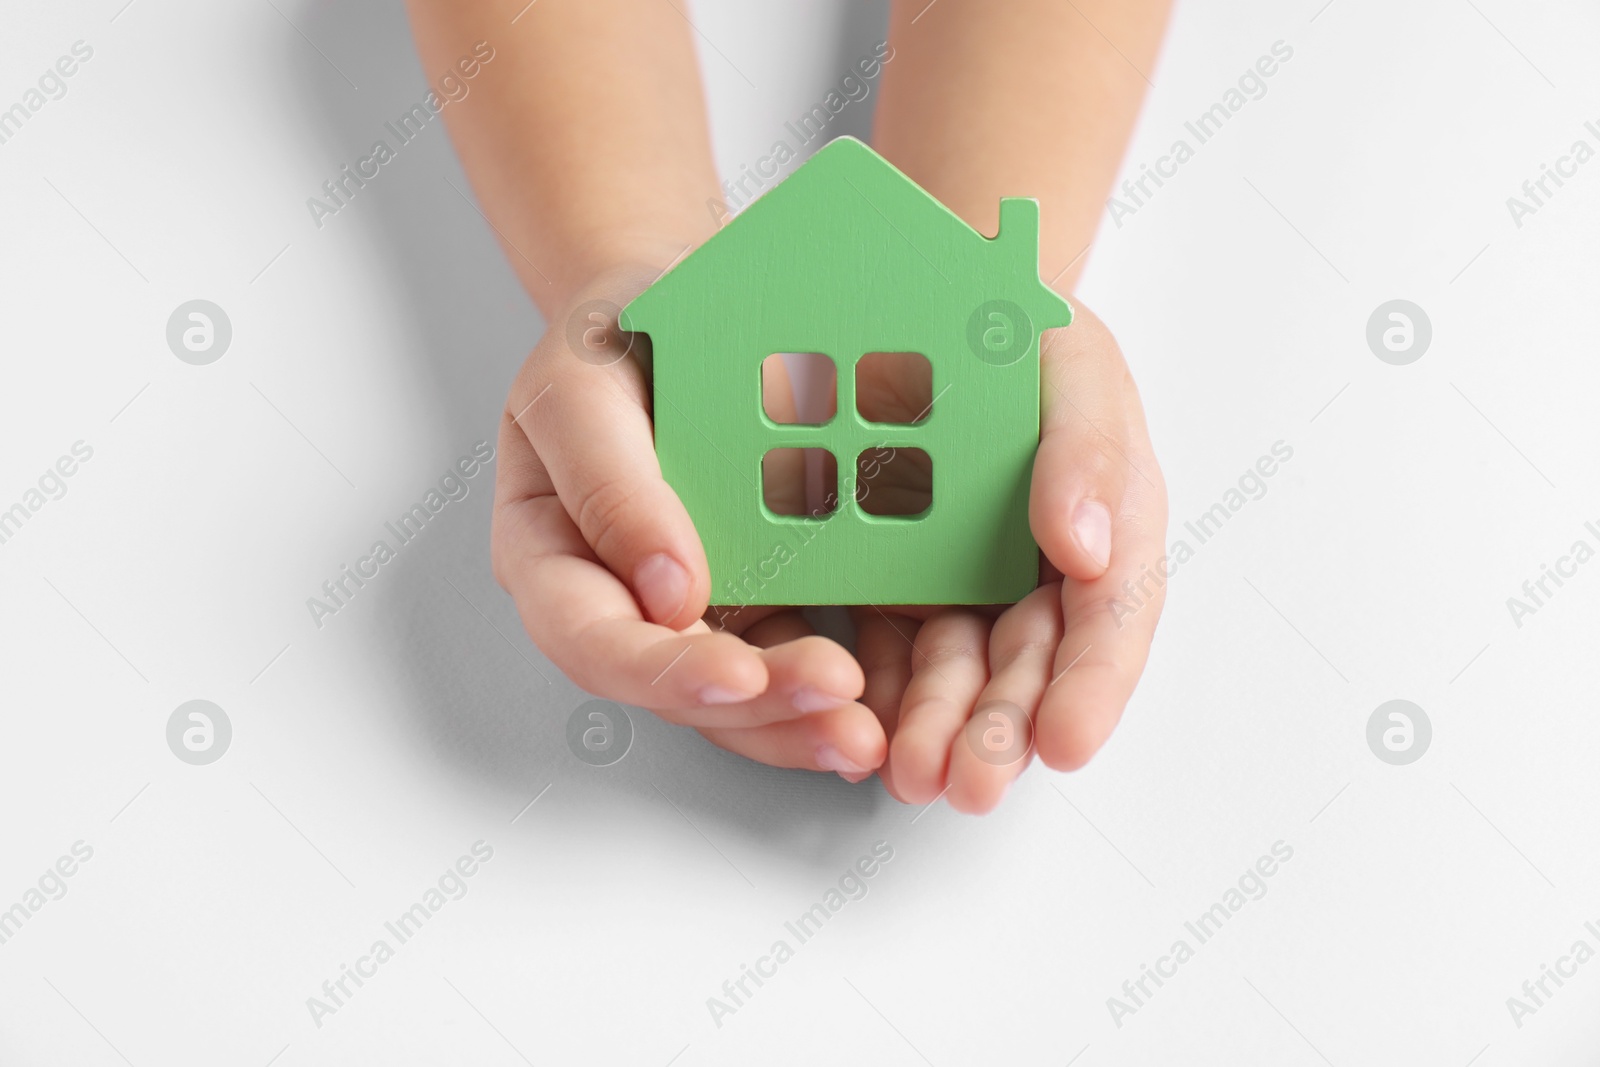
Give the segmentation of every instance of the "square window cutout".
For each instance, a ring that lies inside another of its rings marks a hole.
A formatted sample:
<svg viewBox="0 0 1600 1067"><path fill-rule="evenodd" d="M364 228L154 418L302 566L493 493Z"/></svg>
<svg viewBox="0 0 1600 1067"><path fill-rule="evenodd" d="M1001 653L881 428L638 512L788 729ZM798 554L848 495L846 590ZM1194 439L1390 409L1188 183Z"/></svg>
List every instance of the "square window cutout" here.
<svg viewBox="0 0 1600 1067"><path fill-rule="evenodd" d="M856 365L856 400L858 413L867 421L883 424L911 424L923 422L931 412L934 400L932 366L926 355L913 352L870 352L860 358Z"/></svg>
<svg viewBox="0 0 1600 1067"><path fill-rule="evenodd" d="M763 410L772 422L782 424L820 425L830 421L837 409L837 371L834 361L823 353L779 353L766 356L761 365L761 393Z"/></svg>
<svg viewBox="0 0 1600 1067"><path fill-rule="evenodd" d="M821 448L777 448L769 451L762 457L762 496L767 510L776 516L823 519L836 512L838 505L838 463L832 452Z"/></svg>
<svg viewBox="0 0 1600 1067"><path fill-rule="evenodd" d="M878 447L862 452L857 458L856 502L863 512L874 516L914 519L924 515L932 508L932 459L923 449Z"/></svg>

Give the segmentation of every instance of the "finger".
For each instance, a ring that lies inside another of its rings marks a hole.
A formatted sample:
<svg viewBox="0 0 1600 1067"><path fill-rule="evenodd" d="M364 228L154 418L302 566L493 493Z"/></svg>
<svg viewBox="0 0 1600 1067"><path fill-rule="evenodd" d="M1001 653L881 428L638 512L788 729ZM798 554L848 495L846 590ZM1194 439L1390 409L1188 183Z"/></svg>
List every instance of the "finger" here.
<svg viewBox="0 0 1600 1067"><path fill-rule="evenodd" d="M1167 561L1165 555L1166 501L1160 478L1151 456L1146 466L1155 474L1155 487L1131 483L1117 527L1118 544L1110 570L1091 582L1064 581L1062 596L1065 633L1052 667L1054 682L1047 689L1038 714L1035 744L1041 759L1052 768L1069 771L1082 767L1111 735L1144 668L1165 598Z"/></svg>
<svg viewBox="0 0 1600 1067"><path fill-rule="evenodd" d="M793 632L806 631L797 636L763 650L761 654L768 670L769 680L764 699L783 702L784 718L833 710L856 701L864 693L865 679L862 667L849 651L833 640L810 632L810 627L796 610L765 621L766 629L775 635L780 625Z"/></svg>
<svg viewBox="0 0 1600 1067"><path fill-rule="evenodd" d="M1047 332L1041 364L1041 433L1030 492L1030 523L1035 538L1051 563L1072 579L1091 580L1106 572L1112 553L1112 527L1129 477L1141 477L1131 461L1126 406L1137 402L1122 355L1107 328L1091 313L1081 307L1071 327Z"/></svg>
<svg viewBox="0 0 1600 1067"><path fill-rule="evenodd" d="M888 749L881 724L875 714L863 704L852 703L833 710L754 728L708 728L699 731L711 742L730 751L773 766L835 772L851 781L860 781L881 765Z"/></svg>
<svg viewBox="0 0 1600 1067"><path fill-rule="evenodd" d="M855 658L839 644L811 633L760 651L760 655L767 668L769 680L765 692L747 702L712 708L661 712L663 719L698 726L750 727L830 711L854 703L864 688L863 673Z"/></svg>
<svg viewBox="0 0 1600 1067"><path fill-rule="evenodd" d="M912 672L911 661L914 640L921 624L913 618L869 605L855 609L852 613L857 629L856 654L867 680L861 700L877 714L888 737L894 733L903 694Z"/></svg>
<svg viewBox="0 0 1600 1067"><path fill-rule="evenodd" d="M947 802L958 811L984 814L994 808L1031 759L1034 733L1033 720L1051 678L1051 669L1063 632L1059 589L1052 585L1039 588L1008 611L996 622L987 648L992 671L988 682L976 699L976 709L951 748Z"/></svg>
<svg viewBox="0 0 1600 1067"><path fill-rule="evenodd" d="M735 635L714 632L698 620L684 633L643 620L633 594L607 569L597 561L558 499L552 495L523 498L511 491L508 502L496 505L492 540L495 575L511 595L532 641L577 685L596 695L644 707L683 710L748 702L766 691L769 672L760 654ZM510 449L514 463L524 463L513 444Z"/></svg>
<svg viewBox="0 0 1600 1067"><path fill-rule="evenodd" d="M732 633L759 647L767 647L815 632L802 616L798 608L776 605L753 605L737 606L712 605L702 619L713 631ZM769 619L785 621L798 620L798 628L788 625L776 630L770 630L761 625ZM762 640L752 639L752 632L764 635Z"/></svg>
<svg viewBox="0 0 1600 1067"><path fill-rule="evenodd" d="M798 608L778 608L762 606L741 609L738 624L728 628L754 647L767 648L812 635L816 632Z"/></svg>
<svg viewBox="0 0 1600 1067"><path fill-rule="evenodd" d="M579 358L561 338L546 340L513 387L510 412L533 445L557 495L597 558L629 587L649 620L681 630L703 614L710 592L709 570L700 537L677 495L662 478L654 449L646 382L638 357L624 345L646 346L646 339L608 331L606 344L599 349L585 348L585 358ZM613 351L617 361L604 366L592 361Z"/></svg>
<svg viewBox="0 0 1600 1067"><path fill-rule="evenodd" d="M852 703L863 694L864 676L858 661L849 651L835 641L818 635L799 608L746 608L746 617L757 616L739 636L754 647L773 650L762 654L770 672L766 697L786 699L793 710L806 715Z"/></svg>
<svg viewBox="0 0 1600 1067"><path fill-rule="evenodd" d="M932 616L917 633L910 678L904 690L898 722L891 741L889 758L880 776L891 794L906 804L928 804L938 797L946 786L952 744L973 711L975 701L989 677L988 650L991 620L979 613L961 609L947 609Z"/></svg>

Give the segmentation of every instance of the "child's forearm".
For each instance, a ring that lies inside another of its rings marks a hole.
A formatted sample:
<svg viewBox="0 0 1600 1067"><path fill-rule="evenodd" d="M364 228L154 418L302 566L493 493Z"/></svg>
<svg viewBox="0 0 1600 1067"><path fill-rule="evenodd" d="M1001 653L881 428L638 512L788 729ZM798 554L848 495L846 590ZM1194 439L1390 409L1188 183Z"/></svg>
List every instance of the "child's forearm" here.
<svg viewBox="0 0 1600 1067"><path fill-rule="evenodd" d="M891 33L896 58L885 67L874 143L894 163L982 233L996 233L1001 196L1034 196L1042 201L1041 266L1044 277L1069 290L1080 271L1143 98L1170 7L1170 0L949 0L894 0Z"/></svg>
<svg viewBox="0 0 1600 1067"><path fill-rule="evenodd" d="M642 263L664 267L690 245L702 242L716 228L706 202L719 197L690 26L669 0L540 0L409 0L410 14L425 71L446 70L482 40L495 50L494 61L483 67L468 98L444 111L450 131L479 201L529 293L547 315L566 305L585 282L615 265Z"/></svg>

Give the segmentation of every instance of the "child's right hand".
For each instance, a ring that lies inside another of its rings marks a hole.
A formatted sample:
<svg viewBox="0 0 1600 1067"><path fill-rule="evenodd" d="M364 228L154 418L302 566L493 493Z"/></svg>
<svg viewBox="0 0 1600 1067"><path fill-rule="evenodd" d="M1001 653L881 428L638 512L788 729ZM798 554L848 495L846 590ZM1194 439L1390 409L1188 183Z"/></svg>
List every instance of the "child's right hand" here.
<svg viewBox="0 0 1600 1067"><path fill-rule="evenodd" d="M887 743L879 719L858 700L866 683L855 657L837 643L816 635L797 609L748 609L708 624L709 570L701 542L684 505L662 478L653 447L647 338L618 331L616 313L654 280L654 269L619 268L582 287L546 331L512 386L500 432L492 543L495 576L512 596L533 642L576 684L597 696L647 708L673 723L692 726L721 747L771 765L838 772L853 781L866 777L886 757Z"/></svg>

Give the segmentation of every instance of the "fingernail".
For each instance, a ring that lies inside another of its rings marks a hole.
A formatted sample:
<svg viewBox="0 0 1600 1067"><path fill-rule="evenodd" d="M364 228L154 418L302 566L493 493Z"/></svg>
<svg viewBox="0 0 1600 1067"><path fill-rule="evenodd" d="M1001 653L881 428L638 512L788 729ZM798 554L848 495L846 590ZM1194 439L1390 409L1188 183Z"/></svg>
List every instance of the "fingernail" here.
<svg viewBox="0 0 1600 1067"><path fill-rule="evenodd" d="M850 698L839 697L811 687L803 687L792 695L792 707L803 713L814 713L834 709L850 702Z"/></svg>
<svg viewBox="0 0 1600 1067"><path fill-rule="evenodd" d="M688 594L690 580L688 572L672 557L663 552L649 557L638 566L634 576L634 588L648 617L657 623L666 623L680 613Z"/></svg>
<svg viewBox="0 0 1600 1067"><path fill-rule="evenodd" d="M858 784L871 776L873 772L869 771L856 774L850 774L839 772L841 778L852 784Z"/></svg>
<svg viewBox="0 0 1600 1067"><path fill-rule="evenodd" d="M846 780L859 781L870 773L870 769L863 767L845 756L841 751L831 744L823 744L817 748L816 760L819 767L825 770L837 772L843 776L856 775L856 778Z"/></svg>
<svg viewBox="0 0 1600 1067"><path fill-rule="evenodd" d="M757 694L738 690L728 687L713 684L703 687L697 694L699 701L705 705L721 705L745 702L754 699Z"/></svg>
<svg viewBox="0 0 1600 1067"><path fill-rule="evenodd" d="M1076 507L1072 521L1073 532L1078 545L1100 568L1109 566L1111 546L1111 517L1108 509L1103 503L1093 500L1084 500Z"/></svg>

